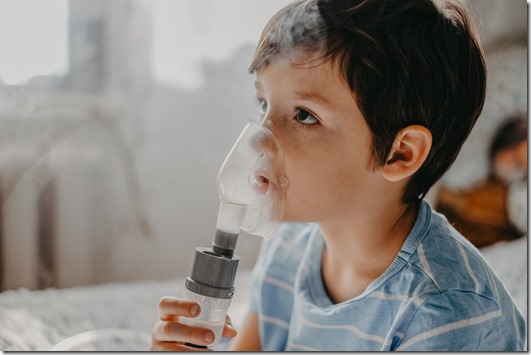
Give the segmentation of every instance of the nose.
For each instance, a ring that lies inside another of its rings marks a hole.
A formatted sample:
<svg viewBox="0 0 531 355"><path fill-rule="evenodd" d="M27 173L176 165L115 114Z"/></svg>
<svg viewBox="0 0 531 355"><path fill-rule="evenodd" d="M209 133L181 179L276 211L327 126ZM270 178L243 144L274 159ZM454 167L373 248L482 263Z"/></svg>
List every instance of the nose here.
<svg viewBox="0 0 531 355"><path fill-rule="evenodd" d="M278 157L281 153L281 149L278 141L273 133L270 128L268 128L272 126L271 121L265 119L261 124L257 124L251 123L256 126L254 128L255 130L250 139L250 144L252 149L258 153L261 158L273 158Z"/></svg>
<svg viewBox="0 0 531 355"><path fill-rule="evenodd" d="M255 153L252 169L253 172L249 180L252 190L261 195L265 195L272 191L276 191L279 187L284 190L287 186L287 177L286 179L284 156L280 144L275 136L268 127L268 122L265 121L260 124L250 123L250 128L252 133L249 138L250 147Z"/></svg>

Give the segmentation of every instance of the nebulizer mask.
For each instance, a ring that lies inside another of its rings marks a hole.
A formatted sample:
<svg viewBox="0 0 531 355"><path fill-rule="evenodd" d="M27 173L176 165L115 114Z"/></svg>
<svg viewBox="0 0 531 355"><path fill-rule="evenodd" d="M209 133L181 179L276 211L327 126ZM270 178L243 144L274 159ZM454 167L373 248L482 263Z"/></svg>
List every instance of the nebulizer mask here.
<svg viewBox="0 0 531 355"><path fill-rule="evenodd" d="M217 178L220 203L217 219L215 236L211 248L196 248L191 272L185 283L185 298L200 303L201 313L195 318L181 317L180 322L210 328L215 334L214 346L220 341L227 311L234 293L234 284L239 258L234 252L240 231L270 239L279 226L282 217L288 182L286 177L284 157L280 145L271 131L261 122L249 121L222 165Z"/></svg>

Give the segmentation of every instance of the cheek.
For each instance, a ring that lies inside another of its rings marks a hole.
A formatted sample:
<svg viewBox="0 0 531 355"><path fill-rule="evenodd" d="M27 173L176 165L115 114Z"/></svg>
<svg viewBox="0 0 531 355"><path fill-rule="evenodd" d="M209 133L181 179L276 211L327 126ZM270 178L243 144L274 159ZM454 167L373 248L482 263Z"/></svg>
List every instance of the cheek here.
<svg viewBox="0 0 531 355"><path fill-rule="evenodd" d="M292 221L310 221L314 213L314 209L315 192L319 191L323 191L324 187L322 182L322 178L319 173L315 171L315 161L301 158L286 159L286 171L289 182L286 195L285 212L285 219Z"/></svg>
<svg viewBox="0 0 531 355"><path fill-rule="evenodd" d="M352 173L356 171L354 167L348 164L340 163L329 158L321 160L300 160L291 162L287 161L287 171L289 182L286 198L285 213L285 219L295 221L317 221L330 215L337 213L352 201L352 197L356 194L355 190L360 181L360 177Z"/></svg>
<svg viewBox="0 0 531 355"><path fill-rule="evenodd" d="M286 167L286 173L289 181L286 198L285 211L284 215L286 220L297 221L318 221L344 211L353 207L363 194L363 190L367 189L370 179L367 169L369 150L363 145L368 145L361 135L354 136L334 133L326 137L324 132L317 140L297 140L293 135L289 141L282 141L288 145L283 145ZM350 131L357 132L352 127Z"/></svg>

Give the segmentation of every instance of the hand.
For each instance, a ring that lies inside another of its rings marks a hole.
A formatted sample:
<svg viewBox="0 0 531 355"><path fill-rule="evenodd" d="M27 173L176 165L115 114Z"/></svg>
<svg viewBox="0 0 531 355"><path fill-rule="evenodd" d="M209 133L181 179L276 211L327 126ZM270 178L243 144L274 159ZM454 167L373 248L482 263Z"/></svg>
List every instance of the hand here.
<svg viewBox="0 0 531 355"><path fill-rule="evenodd" d="M188 317L193 318L200 314L200 306L195 302L174 297L166 296L159 301L159 318L152 330L152 338L151 351L194 351L211 350L206 348L198 348L188 344L195 344L201 346L206 346L210 344L214 341L214 334L210 329L186 325L179 322L179 317ZM222 335L224 337L231 338L235 337L237 333L232 326L231 321L229 316L227 316Z"/></svg>

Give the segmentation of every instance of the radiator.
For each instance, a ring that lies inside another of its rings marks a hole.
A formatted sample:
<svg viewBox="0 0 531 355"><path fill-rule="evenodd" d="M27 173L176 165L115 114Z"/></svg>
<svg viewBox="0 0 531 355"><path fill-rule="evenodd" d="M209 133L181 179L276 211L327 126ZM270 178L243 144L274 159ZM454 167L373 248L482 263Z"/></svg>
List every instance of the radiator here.
<svg viewBox="0 0 531 355"><path fill-rule="evenodd" d="M116 165L113 159L112 149L102 128L92 121L51 119L29 120L0 120L0 285L2 290L21 288L35 289L104 283L112 246L110 242L117 226L116 201L120 200L120 189L116 189Z"/></svg>

